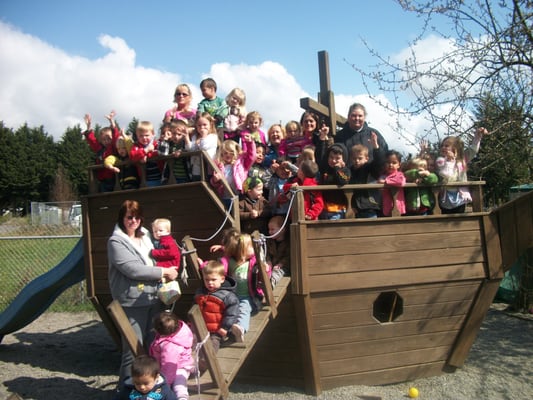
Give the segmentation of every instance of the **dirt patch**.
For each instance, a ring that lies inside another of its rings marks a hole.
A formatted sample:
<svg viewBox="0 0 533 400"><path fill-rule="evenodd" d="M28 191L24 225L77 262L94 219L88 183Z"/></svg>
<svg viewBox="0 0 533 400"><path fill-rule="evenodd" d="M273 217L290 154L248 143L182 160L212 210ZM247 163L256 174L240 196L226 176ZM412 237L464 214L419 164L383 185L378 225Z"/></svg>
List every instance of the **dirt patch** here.
<svg viewBox="0 0 533 400"><path fill-rule="evenodd" d="M120 357L114 343L95 312L79 313L46 313L25 328L4 337L0 346L0 399L5 399L12 393L17 393L24 399L44 400L66 398L73 400L110 400L115 386ZM324 392L318 399L378 399L389 400L406 399L409 385L417 386L421 399L514 399L530 399L533 392L533 348L531 339L533 335L533 321L530 315L506 313L503 306L494 305L488 313L464 367L452 373L405 383L383 386L351 386ZM235 384L231 387L230 399L316 399L302 393L302 389L258 386Z"/></svg>

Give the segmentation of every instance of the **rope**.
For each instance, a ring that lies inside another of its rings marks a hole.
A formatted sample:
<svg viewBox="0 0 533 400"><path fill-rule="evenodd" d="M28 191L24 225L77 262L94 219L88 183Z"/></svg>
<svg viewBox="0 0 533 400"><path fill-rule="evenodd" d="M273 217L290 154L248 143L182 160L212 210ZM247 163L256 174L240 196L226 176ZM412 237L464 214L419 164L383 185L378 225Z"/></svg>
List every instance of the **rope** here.
<svg viewBox="0 0 533 400"><path fill-rule="evenodd" d="M210 237L206 239L194 238L190 237L192 241L197 241L206 242L210 241L215 237L216 237L221 230L222 230L226 223L229 218L231 210L233 207L234 202L234 198L232 198L231 201L229 208L226 211L226 215L224 220L220 226L214 234Z"/></svg>
<svg viewBox="0 0 533 400"><path fill-rule="evenodd" d="M200 351L204 345L210 337L210 333L208 332L206 336L202 341L197 343L195 347L196 355L195 355L196 377L196 383L197 387L198 395L201 396L200 373L199 366L199 357Z"/></svg>
<svg viewBox="0 0 533 400"><path fill-rule="evenodd" d="M267 239L272 239L284 229L288 221L290 215L289 211L285 216L284 222L283 223L279 230L273 234L269 236L264 236L266 240ZM298 192L303 192L303 190L301 189L295 188L291 188L290 191L292 195L290 199L288 210L292 210L292 204L296 196L294 195Z"/></svg>

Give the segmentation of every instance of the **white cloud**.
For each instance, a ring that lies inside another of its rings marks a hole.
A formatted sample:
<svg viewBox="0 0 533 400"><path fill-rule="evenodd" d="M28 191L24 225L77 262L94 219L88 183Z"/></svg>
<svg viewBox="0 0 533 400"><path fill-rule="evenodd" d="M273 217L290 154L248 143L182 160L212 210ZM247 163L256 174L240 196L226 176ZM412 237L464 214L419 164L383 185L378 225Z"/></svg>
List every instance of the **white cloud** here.
<svg viewBox="0 0 533 400"><path fill-rule="evenodd" d="M180 75L136 65L135 51L121 38L103 35L98 38L100 45L108 51L103 57L94 60L71 55L46 43L35 37L25 34L0 21L0 52L2 56L0 84L3 89L0 94L0 118L8 127L17 128L26 121L30 127L44 125L45 130L57 140L61 137L67 127L82 123L84 113L91 113L95 122L102 124L106 123L104 116L112 109L117 110L117 120L125 126L134 117L158 124L166 110L172 106L172 94L176 85L181 82ZM214 64L207 75L212 76L219 84L219 95L223 97L234 87L240 87L254 96L248 96L247 110L259 110L265 119L264 129L274 122L298 119L302 112L299 106L299 98L308 96L282 65L272 62L265 62L259 65L246 65ZM193 92L193 102L200 102L201 94L196 84L189 84Z"/></svg>
<svg viewBox="0 0 533 400"><path fill-rule="evenodd" d="M26 122L31 127L43 125L45 130L58 141L66 128L79 124L83 126L83 114L92 113L94 123L106 124L104 116L112 109L117 110L117 121L124 127L134 118L151 121L157 126L168 108L172 107L172 96L175 86L182 81L179 74L136 65L136 53L122 38L103 35L98 38L99 44L108 51L101 58L91 59L72 55L0 21L0 54L2 58L0 65L0 118L7 126L15 129ZM266 61L258 65L220 63L212 65L208 73L198 77L198 81L189 84L193 93L193 102L197 103L201 98L198 82L209 75L218 82L218 94L223 98L233 87L241 87L247 94L247 111L257 110L263 115L265 131L271 124L300 118L303 111L299 105L300 98L309 96L282 64ZM335 97L337 112L346 116L349 105L357 101L367 106L369 124L381 131L389 143L389 147L406 151L405 140L391 130L393 116L384 113L383 109L366 95L337 94Z"/></svg>

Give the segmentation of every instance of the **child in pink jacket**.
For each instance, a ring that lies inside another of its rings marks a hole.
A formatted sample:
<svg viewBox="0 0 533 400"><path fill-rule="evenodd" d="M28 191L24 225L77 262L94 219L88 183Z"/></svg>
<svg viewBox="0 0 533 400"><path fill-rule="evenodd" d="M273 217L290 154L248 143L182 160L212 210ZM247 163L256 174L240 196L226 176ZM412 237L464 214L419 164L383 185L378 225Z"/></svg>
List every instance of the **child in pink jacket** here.
<svg viewBox="0 0 533 400"><path fill-rule="evenodd" d="M377 182L390 186L396 187L397 193L395 204L391 189L392 188L384 188L382 194L382 210L383 216L388 217L392 216L392 212L393 208L397 208L401 216L406 213L405 199L403 186L405 185L406 179L401 169L401 155L398 151L390 150L385 154L385 160L383 172Z"/></svg>
<svg viewBox="0 0 533 400"><path fill-rule="evenodd" d="M242 194L243 184L247 177L248 173L256 158L256 145L249 133L242 136L242 149L236 141L229 139L224 141L221 146L219 159L215 162L218 168L214 173L211 179L211 183L221 198L226 207L229 208L233 196L221 182L224 177L231 188L236 195Z"/></svg>
<svg viewBox="0 0 533 400"><path fill-rule="evenodd" d="M192 355L193 335L187 324L182 321L171 311L163 311L154 318L154 328L156 332L156 336L150 347L149 352L160 364L161 373L167 381L179 400L188 398L187 381L191 372L195 369Z"/></svg>

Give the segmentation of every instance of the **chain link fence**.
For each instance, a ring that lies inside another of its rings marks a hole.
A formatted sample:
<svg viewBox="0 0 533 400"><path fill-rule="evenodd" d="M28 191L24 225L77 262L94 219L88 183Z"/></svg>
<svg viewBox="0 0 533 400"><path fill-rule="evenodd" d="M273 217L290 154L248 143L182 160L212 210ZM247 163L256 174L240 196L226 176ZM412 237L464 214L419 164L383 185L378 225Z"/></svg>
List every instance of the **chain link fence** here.
<svg viewBox="0 0 533 400"><path fill-rule="evenodd" d="M31 213L25 217L19 217L10 212L4 212L0 219L0 271L2 278L2 289L0 293L0 312L4 311L14 300L24 287L36 278L51 270L67 256L82 237L81 214L81 205L77 202L58 202L54 203L31 203ZM72 312L92 310L92 304L86 295L85 281L84 280L63 292L50 306L49 311L63 311Z"/></svg>

